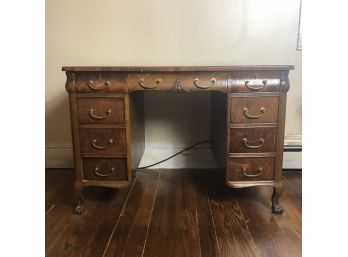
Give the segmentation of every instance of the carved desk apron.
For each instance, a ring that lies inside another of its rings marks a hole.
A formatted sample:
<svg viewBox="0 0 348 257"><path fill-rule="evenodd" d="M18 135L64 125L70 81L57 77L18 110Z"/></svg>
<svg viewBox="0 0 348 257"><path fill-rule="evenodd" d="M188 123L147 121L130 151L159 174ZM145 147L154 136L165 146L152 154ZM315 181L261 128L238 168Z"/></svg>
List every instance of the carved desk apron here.
<svg viewBox="0 0 348 257"><path fill-rule="evenodd" d="M131 183L134 172L138 166L144 150L144 91L167 91L182 92L211 91L212 121L212 149L218 165L225 170L226 184L234 188L265 185L273 186L272 205L272 212L279 214L284 211L278 202L284 188L281 181L286 107L286 94L289 89L288 73L295 67L288 65L277 65L275 66L223 66L201 67L62 67L67 76L66 89L69 93L75 169L76 173L75 184L75 191L77 199L76 215L84 212L84 200L82 191L85 186L99 186L115 188L126 187Z"/></svg>

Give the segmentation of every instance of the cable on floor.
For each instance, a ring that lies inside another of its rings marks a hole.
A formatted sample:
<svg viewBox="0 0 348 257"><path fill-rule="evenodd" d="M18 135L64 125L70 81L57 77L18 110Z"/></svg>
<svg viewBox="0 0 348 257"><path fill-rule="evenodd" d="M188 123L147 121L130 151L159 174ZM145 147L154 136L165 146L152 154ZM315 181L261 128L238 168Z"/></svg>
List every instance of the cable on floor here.
<svg viewBox="0 0 348 257"><path fill-rule="evenodd" d="M204 140L206 141L202 141L194 144L172 155L167 158L150 165L145 166L141 167L136 168L138 169L144 169L157 165L166 161L184 152L197 146L201 144L208 143L212 142L209 140Z"/></svg>

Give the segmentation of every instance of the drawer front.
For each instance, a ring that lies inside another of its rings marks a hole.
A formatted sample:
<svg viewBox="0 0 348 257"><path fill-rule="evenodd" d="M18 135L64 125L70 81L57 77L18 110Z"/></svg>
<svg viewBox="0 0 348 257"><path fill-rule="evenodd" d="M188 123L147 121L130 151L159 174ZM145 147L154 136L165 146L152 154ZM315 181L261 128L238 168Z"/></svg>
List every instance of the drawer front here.
<svg viewBox="0 0 348 257"><path fill-rule="evenodd" d="M230 130L230 153L248 153L271 152L275 152L276 148L277 128L234 128Z"/></svg>
<svg viewBox="0 0 348 257"><path fill-rule="evenodd" d="M94 154L126 154L126 130L123 128L80 128L79 132L80 136L80 149L81 153Z"/></svg>
<svg viewBox="0 0 348 257"><path fill-rule="evenodd" d="M231 101L230 112L230 122L233 123L277 123L278 119L278 96L267 96L265 97L232 97Z"/></svg>
<svg viewBox="0 0 348 257"><path fill-rule="evenodd" d="M130 92L138 90L167 90L173 88L174 88L175 83L176 79L176 75L172 73L159 72L157 73L129 73L128 76L127 85L128 83L128 89Z"/></svg>
<svg viewBox="0 0 348 257"><path fill-rule="evenodd" d="M228 77L227 73L223 72L199 72L191 73L190 71L190 73L178 75L178 80L180 85L184 91L207 90L216 90L220 91L227 92L227 87Z"/></svg>
<svg viewBox="0 0 348 257"><path fill-rule="evenodd" d="M126 158L82 158L83 166L83 179L88 180L100 180L127 181L127 165Z"/></svg>
<svg viewBox="0 0 348 257"><path fill-rule="evenodd" d="M78 119L80 124L102 124L100 123L107 124L121 124L125 122L125 118L124 99L120 97L96 97L92 98L82 97L78 97L77 101Z"/></svg>
<svg viewBox="0 0 348 257"><path fill-rule="evenodd" d="M229 159L229 167L228 172L229 180L234 181L268 181L274 179L274 174L275 158L265 157L257 158L233 157Z"/></svg>
<svg viewBox="0 0 348 257"><path fill-rule="evenodd" d="M124 91L125 74L118 74L107 72L71 72L67 73L67 81L66 88L69 92L84 93L82 92L95 93L120 92Z"/></svg>
<svg viewBox="0 0 348 257"><path fill-rule="evenodd" d="M257 71L253 72L239 72L233 73L229 81L230 88L230 92L234 93L255 92L278 92L280 89L280 73L272 71L262 71L258 72Z"/></svg>

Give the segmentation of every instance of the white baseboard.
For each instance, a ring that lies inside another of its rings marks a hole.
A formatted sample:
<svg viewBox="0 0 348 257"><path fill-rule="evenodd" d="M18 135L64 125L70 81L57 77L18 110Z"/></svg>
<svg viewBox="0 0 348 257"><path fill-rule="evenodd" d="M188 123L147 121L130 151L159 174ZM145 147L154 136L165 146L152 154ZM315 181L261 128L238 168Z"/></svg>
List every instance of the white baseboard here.
<svg viewBox="0 0 348 257"><path fill-rule="evenodd" d="M285 135L284 142L284 147L291 147L295 146L302 147L302 135L298 134L287 134L289 135Z"/></svg>
<svg viewBox="0 0 348 257"><path fill-rule="evenodd" d="M191 149L165 162L151 168L216 168L216 163L209 144L202 145L194 149ZM46 161L45 168L74 168L73 159L73 152L72 145L64 144L60 145L57 144L53 145L46 145ZM186 145L170 145L152 144L146 146L143 157L140 163L140 167L148 165L162 160L188 146ZM302 152L290 152L284 151L283 168L288 169L302 169ZM301 147L302 143L301 135L286 135L284 144L285 148Z"/></svg>
<svg viewBox="0 0 348 257"><path fill-rule="evenodd" d="M72 145L67 145L61 144L63 145L46 145L45 154L45 167L48 168L72 168L74 167L73 158L73 150Z"/></svg>
<svg viewBox="0 0 348 257"><path fill-rule="evenodd" d="M283 162L283 169L302 169L302 135L297 135L291 134L293 135L285 135L284 145L285 151L284 149Z"/></svg>
<svg viewBox="0 0 348 257"><path fill-rule="evenodd" d="M302 152L284 152L283 159L283 169L302 169Z"/></svg>

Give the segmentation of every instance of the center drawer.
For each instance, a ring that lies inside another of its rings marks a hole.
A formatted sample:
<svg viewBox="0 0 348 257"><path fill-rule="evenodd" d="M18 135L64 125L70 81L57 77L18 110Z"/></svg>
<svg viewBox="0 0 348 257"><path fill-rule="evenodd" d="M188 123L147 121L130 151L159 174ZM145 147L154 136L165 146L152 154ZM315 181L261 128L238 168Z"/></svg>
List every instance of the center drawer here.
<svg viewBox="0 0 348 257"><path fill-rule="evenodd" d="M127 158L82 158L83 166L83 178L86 180L109 180L126 181L127 179Z"/></svg>
<svg viewBox="0 0 348 257"><path fill-rule="evenodd" d="M77 97L76 103L77 101L78 120L80 124L98 124L102 123L107 124L121 124L125 122L125 116L124 101L123 97Z"/></svg>
<svg viewBox="0 0 348 257"><path fill-rule="evenodd" d="M186 91L205 90L218 90L226 92L227 90L227 82L228 78L227 73L223 72L196 72L192 73L183 73L179 75L178 76L178 80Z"/></svg>
<svg viewBox="0 0 348 257"><path fill-rule="evenodd" d="M230 153L243 153L274 152L276 151L277 127L256 127L254 128L234 128L230 129Z"/></svg>
<svg viewBox="0 0 348 257"><path fill-rule="evenodd" d="M82 154L126 154L126 130L123 128L80 128L79 132L80 136L80 150Z"/></svg>
<svg viewBox="0 0 348 257"><path fill-rule="evenodd" d="M137 90L164 90L173 88L174 84L176 80L176 75L172 73L168 72L158 72L154 73L129 73L127 82L128 86L128 91L131 92Z"/></svg>

